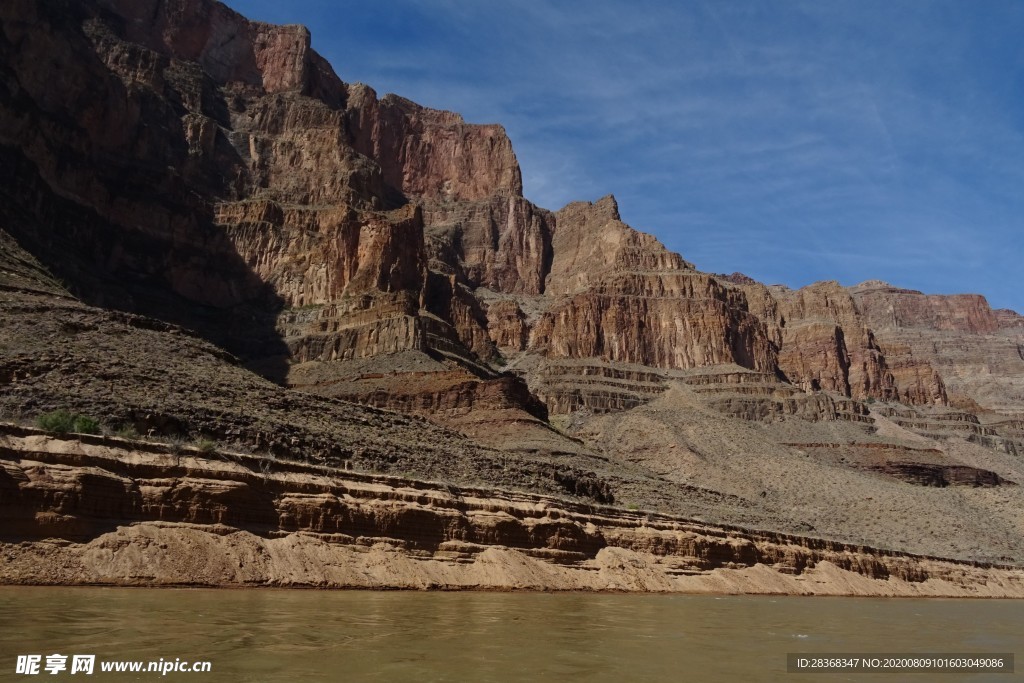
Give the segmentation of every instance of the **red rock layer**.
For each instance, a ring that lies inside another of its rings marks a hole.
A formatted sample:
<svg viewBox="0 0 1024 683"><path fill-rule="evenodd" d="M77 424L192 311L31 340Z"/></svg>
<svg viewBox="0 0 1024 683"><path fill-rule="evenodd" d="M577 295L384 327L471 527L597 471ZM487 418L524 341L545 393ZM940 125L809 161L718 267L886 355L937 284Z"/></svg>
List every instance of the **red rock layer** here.
<svg viewBox="0 0 1024 683"><path fill-rule="evenodd" d="M881 344L888 350L891 364L909 375L905 381L910 385L919 384L923 393L939 396L945 392L950 403L978 410L990 410L1013 416L1021 415L1020 397L1024 395L1024 328L1020 324L1021 316L1011 311L993 311L984 298L976 295L941 296L900 289L878 282L867 282L850 289L855 300L873 326Z"/></svg>
<svg viewBox="0 0 1024 683"><path fill-rule="evenodd" d="M665 368L686 368L732 362L753 369L769 370L775 368L775 357L764 324L750 313L743 293L699 272L650 236L636 231L621 222L614 199L609 197L592 204L574 203L556 214L552 265L545 292L551 302L531 332L530 349L550 357L587 358Z"/></svg>

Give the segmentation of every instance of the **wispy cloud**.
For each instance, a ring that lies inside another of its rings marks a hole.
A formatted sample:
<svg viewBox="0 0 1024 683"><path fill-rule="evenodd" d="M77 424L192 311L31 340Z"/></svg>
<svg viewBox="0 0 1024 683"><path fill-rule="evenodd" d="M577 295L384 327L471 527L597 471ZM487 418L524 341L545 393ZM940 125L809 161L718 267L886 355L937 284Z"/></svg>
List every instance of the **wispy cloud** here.
<svg viewBox="0 0 1024 683"><path fill-rule="evenodd" d="M472 0L404 0L348 6L342 13L328 0L270 4L267 0L228 0L238 10L268 20L311 24L315 47L325 54L343 79L367 82L380 92L393 91L430 106L460 111L470 122L502 122L512 138L523 169L527 197L550 208L615 192L625 218L709 271L736 270L797 286L828 276L853 282L877 278L926 290L983 290L996 304L1024 309L1018 264L1024 259L1024 96L1019 87L1024 67L1024 3L1008 0L977 3L901 0L766 3L758 0L709 0L685 3L588 1L491 3Z"/></svg>

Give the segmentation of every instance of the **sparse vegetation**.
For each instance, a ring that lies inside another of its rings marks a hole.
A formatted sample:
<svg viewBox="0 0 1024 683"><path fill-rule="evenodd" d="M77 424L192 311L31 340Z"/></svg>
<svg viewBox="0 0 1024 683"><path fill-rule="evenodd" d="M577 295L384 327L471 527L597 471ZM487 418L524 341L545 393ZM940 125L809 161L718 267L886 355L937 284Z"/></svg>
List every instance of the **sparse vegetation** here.
<svg viewBox="0 0 1024 683"><path fill-rule="evenodd" d="M285 312L306 312L321 309L324 307L324 303L312 303L296 306L286 307L282 310Z"/></svg>
<svg viewBox="0 0 1024 683"><path fill-rule="evenodd" d="M99 434L101 431L100 423L96 419L86 416L80 415L76 415L73 421L73 431L77 433L86 434Z"/></svg>
<svg viewBox="0 0 1024 683"><path fill-rule="evenodd" d="M204 455L213 455L217 453L217 443L212 440L203 438L196 443L197 450Z"/></svg>
<svg viewBox="0 0 1024 683"><path fill-rule="evenodd" d="M126 439L130 439L134 440L139 439L140 436L136 428L132 425L123 425L114 432L114 436Z"/></svg>
<svg viewBox="0 0 1024 683"><path fill-rule="evenodd" d="M40 429L59 434L75 433L86 434L100 434L100 424L96 419L83 415L71 413L65 410L56 410L38 417L37 424Z"/></svg>
<svg viewBox="0 0 1024 683"><path fill-rule="evenodd" d="M273 461L271 457L262 457L258 462L258 468L261 474L265 477L269 476L272 469Z"/></svg>
<svg viewBox="0 0 1024 683"><path fill-rule="evenodd" d="M71 432L73 428L74 420L74 416L66 410L58 410L38 416L37 423L38 427L43 430L60 434Z"/></svg>
<svg viewBox="0 0 1024 683"><path fill-rule="evenodd" d="M19 408L13 407L6 407L0 408L0 421L13 423L16 424L24 424L24 417L22 412Z"/></svg>

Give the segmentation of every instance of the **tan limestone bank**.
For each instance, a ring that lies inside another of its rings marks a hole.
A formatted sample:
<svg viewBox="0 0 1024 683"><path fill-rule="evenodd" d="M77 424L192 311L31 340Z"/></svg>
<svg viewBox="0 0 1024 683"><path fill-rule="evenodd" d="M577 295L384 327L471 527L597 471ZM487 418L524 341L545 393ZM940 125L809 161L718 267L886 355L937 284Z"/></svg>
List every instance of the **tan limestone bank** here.
<svg viewBox="0 0 1024 683"><path fill-rule="evenodd" d="M58 437L7 425L0 436L0 584L14 584L348 588L641 591L838 595L1024 597L1024 568L952 561L765 531L716 526L678 517L587 505L546 496L452 486L289 463L236 454L205 457L193 448L170 453L165 446L99 437Z"/></svg>

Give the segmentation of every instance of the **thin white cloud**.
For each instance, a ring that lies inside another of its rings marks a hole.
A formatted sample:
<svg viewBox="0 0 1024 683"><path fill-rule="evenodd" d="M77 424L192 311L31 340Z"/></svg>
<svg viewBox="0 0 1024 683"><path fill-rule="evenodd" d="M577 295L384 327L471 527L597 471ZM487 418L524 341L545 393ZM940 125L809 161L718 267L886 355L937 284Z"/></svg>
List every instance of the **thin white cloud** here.
<svg viewBox="0 0 1024 683"><path fill-rule="evenodd" d="M1018 245L1024 226L1024 100L1019 91L1024 3L991 1L982 9L971 3L860 2L842 3L709 0L688 3L542 2L491 3L474 0L409 0L336 12L330 4L294 2L275 10L262 0L240 0L233 5L284 13L295 22L305 10L314 21L314 44L330 56L341 78L366 81L380 92L393 91L430 106L458 111L470 122L502 122L512 138L522 166L527 196L552 210L571 200L618 194L622 215L705 268L756 273L766 255L785 264L791 283L801 283L829 268L850 279L930 282L929 267L968 291L974 281L998 284L997 269L1008 284L992 294L997 303L1024 309L1016 263L1024 259ZM392 27L393 36L366 29L377 25Z"/></svg>

